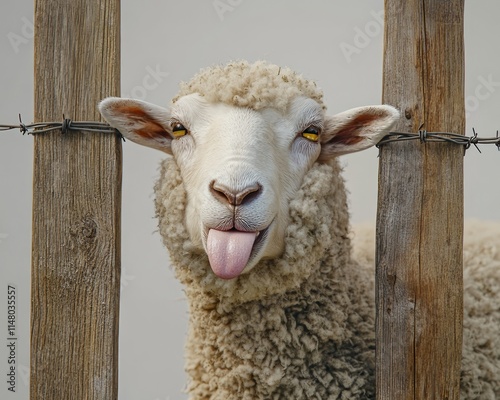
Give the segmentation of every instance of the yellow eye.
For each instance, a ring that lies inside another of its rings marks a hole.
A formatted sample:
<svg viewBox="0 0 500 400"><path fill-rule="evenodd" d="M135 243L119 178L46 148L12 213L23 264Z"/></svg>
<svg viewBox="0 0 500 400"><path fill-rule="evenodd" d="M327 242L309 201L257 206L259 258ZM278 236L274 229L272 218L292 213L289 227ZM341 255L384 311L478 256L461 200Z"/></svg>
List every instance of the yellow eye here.
<svg viewBox="0 0 500 400"><path fill-rule="evenodd" d="M315 126L312 125L308 127L302 132L302 136L307 139L311 141L316 142L319 140L319 136L320 130Z"/></svg>
<svg viewBox="0 0 500 400"><path fill-rule="evenodd" d="M172 126L172 133L175 139L183 136L187 134L187 129L180 123L174 123Z"/></svg>

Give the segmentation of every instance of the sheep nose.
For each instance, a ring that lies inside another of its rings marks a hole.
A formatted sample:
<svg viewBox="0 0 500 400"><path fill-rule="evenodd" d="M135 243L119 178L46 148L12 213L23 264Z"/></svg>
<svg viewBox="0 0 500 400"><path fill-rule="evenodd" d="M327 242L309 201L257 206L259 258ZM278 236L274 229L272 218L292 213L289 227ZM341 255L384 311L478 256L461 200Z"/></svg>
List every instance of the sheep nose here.
<svg viewBox="0 0 500 400"><path fill-rule="evenodd" d="M251 184L247 186L241 190L239 189L235 190L228 187L222 184L212 181L210 185L210 189L212 193L219 201L226 202L233 206L240 206L242 203L251 201L253 199L261 192L262 188L260 184L256 183Z"/></svg>

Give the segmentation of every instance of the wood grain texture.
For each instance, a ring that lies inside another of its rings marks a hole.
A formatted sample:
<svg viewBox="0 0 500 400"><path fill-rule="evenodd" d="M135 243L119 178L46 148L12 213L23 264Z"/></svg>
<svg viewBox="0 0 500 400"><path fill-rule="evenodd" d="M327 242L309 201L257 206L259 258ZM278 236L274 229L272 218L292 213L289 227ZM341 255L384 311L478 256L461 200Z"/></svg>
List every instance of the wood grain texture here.
<svg viewBox="0 0 500 400"><path fill-rule="evenodd" d="M70 132L62 135L60 131L35 136L34 155L31 331L31 399L117 399L118 381L118 333L120 270L121 144L116 136L104 133ZM35 118L37 122L62 121L63 115L75 121L100 121L97 103L106 96L119 95L120 73L119 0L35 0Z"/></svg>
<svg viewBox="0 0 500 400"><path fill-rule="evenodd" d="M377 305L377 369L376 376L378 400L430 399L459 399L459 382L462 340L463 287L462 280L463 201L463 148L454 144L438 143L400 142L382 146L380 155L378 212L377 219L376 289ZM394 131L417 132L422 122L426 131L465 133L464 93L463 0L385 0L385 40L383 102L398 107L403 114Z"/></svg>

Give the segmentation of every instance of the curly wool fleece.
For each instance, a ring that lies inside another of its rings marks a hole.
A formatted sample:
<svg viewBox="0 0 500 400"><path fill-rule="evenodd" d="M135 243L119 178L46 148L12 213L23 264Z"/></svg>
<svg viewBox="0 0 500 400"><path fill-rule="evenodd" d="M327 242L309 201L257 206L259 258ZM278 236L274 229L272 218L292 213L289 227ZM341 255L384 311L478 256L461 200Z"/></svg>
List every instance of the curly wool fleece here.
<svg viewBox="0 0 500 400"><path fill-rule="evenodd" d="M160 179L156 187L156 201L160 232L167 247L177 276L184 285L190 308L190 324L186 369L190 376L189 392L193 399L366 399L374 396L373 290L366 274L360 274L359 267L349 259L348 216L345 191L337 163L315 164L305 177L302 187L290 204L290 223L287 229L285 253L279 258L262 262L249 273L230 281L219 280L212 272L206 254L193 251L184 223L185 191L175 162L169 158L162 165Z"/></svg>
<svg viewBox="0 0 500 400"><path fill-rule="evenodd" d="M373 268L374 228L358 230L354 238L354 256L361 264L350 259L350 244L345 190L337 163L313 165L290 207L290 223L286 235L286 250L281 258L264 262L249 273L231 281L224 281L214 277L205 254L193 251L184 223L186 195L177 166L171 158L162 162L160 178L156 186L156 204L161 235L169 251L176 275L185 286L190 308L190 321L186 369L190 377L188 390L192 399L230 400L235 399L373 399L375 395L374 364L375 357ZM475 223L466 225L464 249L464 340L461 381L461 400L494 400L500 398L500 307L498 300L500 289L500 224Z"/></svg>
<svg viewBox="0 0 500 400"><path fill-rule="evenodd" d="M292 99L298 96L309 97L326 109L323 100L323 94L314 81L307 80L299 74L286 67L280 67L261 60L251 64L246 61L235 61L223 66L214 66L202 70L187 83L181 83L181 89L171 102L175 103L180 97L194 93L201 94L209 103L221 103L258 110L270 106L279 111L284 112Z"/></svg>

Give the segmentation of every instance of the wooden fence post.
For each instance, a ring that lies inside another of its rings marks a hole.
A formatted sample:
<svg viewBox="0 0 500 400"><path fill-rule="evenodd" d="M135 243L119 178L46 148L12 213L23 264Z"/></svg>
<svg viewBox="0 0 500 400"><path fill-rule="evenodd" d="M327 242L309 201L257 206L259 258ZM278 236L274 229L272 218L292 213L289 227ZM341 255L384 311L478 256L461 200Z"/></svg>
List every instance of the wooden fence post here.
<svg viewBox="0 0 500 400"><path fill-rule="evenodd" d="M459 399L459 381L461 360L463 303L462 272L463 209L463 147L447 143L422 143L417 142L390 143L381 147L379 178L379 200L377 222L376 286L377 306L377 369L376 376L378 400L433 399ZM465 127L464 95L463 0L385 0L385 41L383 102L398 107L402 112L402 116L394 131L417 132L422 122L426 131L464 133Z"/></svg>
<svg viewBox="0 0 500 400"><path fill-rule="evenodd" d="M118 379L118 333L120 270L121 142L113 134L57 131L35 136L34 153L31 332L31 399L117 399ZM119 96L120 74L119 0L35 0L35 122L62 121L63 115L75 121L100 121L100 116L96 107L100 99L112 95Z"/></svg>

